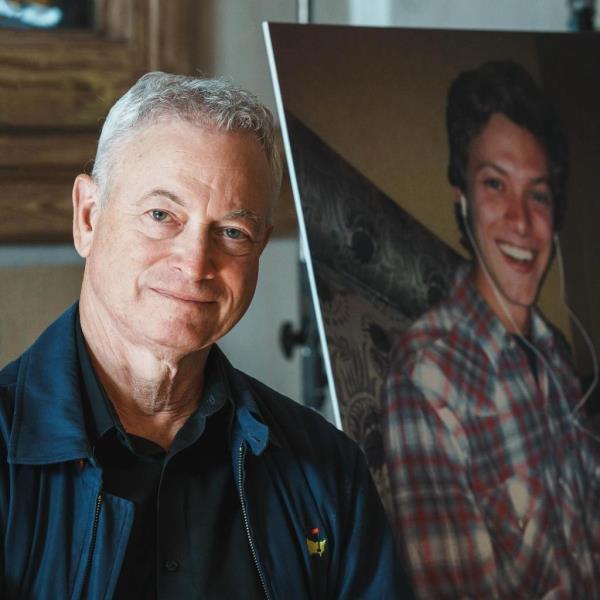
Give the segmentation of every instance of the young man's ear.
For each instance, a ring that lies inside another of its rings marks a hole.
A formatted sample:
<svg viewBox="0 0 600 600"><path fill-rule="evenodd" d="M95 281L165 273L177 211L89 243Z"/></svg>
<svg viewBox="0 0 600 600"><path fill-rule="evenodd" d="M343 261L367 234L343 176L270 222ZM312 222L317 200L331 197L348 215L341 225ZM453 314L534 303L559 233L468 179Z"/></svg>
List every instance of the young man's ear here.
<svg viewBox="0 0 600 600"><path fill-rule="evenodd" d="M465 199L464 192L457 186L452 186L452 190L454 198L455 203L460 206L463 202L464 197Z"/></svg>
<svg viewBox="0 0 600 600"><path fill-rule="evenodd" d="M99 191L97 185L89 175L81 174L76 177L74 184L72 193L73 213L73 232L74 244L77 251L84 259L88 256L92 243L95 231L99 210Z"/></svg>

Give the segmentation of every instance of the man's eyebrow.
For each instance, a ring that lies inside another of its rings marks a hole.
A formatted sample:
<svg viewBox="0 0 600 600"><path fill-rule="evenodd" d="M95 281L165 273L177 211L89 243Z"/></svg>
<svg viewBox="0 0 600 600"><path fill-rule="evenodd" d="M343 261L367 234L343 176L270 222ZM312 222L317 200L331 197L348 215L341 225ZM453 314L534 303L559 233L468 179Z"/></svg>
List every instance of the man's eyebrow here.
<svg viewBox="0 0 600 600"><path fill-rule="evenodd" d="M484 168L491 168L498 171L503 175L507 175L507 171L497 164L493 162L485 160L479 163L476 168L476 172L481 170Z"/></svg>
<svg viewBox="0 0 600 600"><path fill-rule="evenodd" d="M138 204L144 202L144 201L154 197L164 197L182 206L185 206L185 202L175 194L169 191L162 189L154 189L146 194L139 200Z"/></svg>
<svg viewBox="0 0 600 600"><path fill-rule="evenodd" d="M546 184L551 185L551 181L549 176L545 175L544 175L537 177L532 180L531 183L535 185L538 184L542 183Z"/></svg>
<svg viewBox="0 0 600 600"><path fill-rule="evenodd" d="M477 172L486 167L491 168L497 171L503 175L507 175L508 172L499 165L491 161L481 161L477 166L475 170ZM534 185L538 184L543 183L550 185L550 179L549 175L541 175L534 178L529 182Z"/></svg>
<svg viewBox="0 0 600 600"><path fill-rule="evenodd" d="M224 219L233 218L240 218L252 221L256 223L257 225L261 223L263 219L255 212L250 209L243 209L236 209L229 212L224 215Z"/></svg>

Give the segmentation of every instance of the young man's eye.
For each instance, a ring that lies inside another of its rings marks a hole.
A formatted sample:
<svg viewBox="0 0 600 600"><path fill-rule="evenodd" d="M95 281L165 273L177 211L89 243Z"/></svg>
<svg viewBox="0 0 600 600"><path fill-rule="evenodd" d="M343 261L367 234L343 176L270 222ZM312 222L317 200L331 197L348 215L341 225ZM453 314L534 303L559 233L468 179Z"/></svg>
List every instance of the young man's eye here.
<svg viewBox="0 0 600 600"><path fill-rule="evenodd" d="M495 190L501 190L503 186L501 180L497 178L490 177L485 179L484 180L484 185L489 188Z"/></svg>
<svg viewBox="0 0 600 600"><path fill-rule="evenodd" d="M538 191L534 190L531 195L533 199L537 202L541 204L550 205L552 204L552 197L550 192L546 191Z"/></svg>

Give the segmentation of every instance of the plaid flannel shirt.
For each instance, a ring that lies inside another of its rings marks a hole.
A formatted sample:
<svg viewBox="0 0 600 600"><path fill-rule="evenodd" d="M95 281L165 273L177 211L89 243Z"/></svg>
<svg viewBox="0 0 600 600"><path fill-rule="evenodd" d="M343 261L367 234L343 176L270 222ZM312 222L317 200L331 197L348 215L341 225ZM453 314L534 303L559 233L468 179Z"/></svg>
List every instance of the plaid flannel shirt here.
<svg viewBox="0 0 600 600"><path fill-rule="evenodd" d="M384 435L394 503L396 531L419 598L507 598L515 599L554 598L584 599L600 598L600 479L599 442L573 422L572 411L581 394L565 341L534 310L531 341L544 357L547 366L537 359L538 381L534 377L526 355L473 287L467 269L459 270L451 296L418 320L401 339L395 353L387 383Z"/></svg>

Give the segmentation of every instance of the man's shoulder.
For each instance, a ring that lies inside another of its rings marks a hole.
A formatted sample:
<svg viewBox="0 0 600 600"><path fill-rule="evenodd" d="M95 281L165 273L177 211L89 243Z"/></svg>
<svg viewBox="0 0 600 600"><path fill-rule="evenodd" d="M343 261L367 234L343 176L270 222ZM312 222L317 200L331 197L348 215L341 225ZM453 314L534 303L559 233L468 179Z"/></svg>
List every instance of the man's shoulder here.
<svg viewBox="0 0 600 600"><path fill-rule="evenodd" d="M301 404L278 392L255 378L236 369L236 375L252 392L253 396L257 403L261 416L278 441L296 453L311 454L320 457L328 455L332 457L360 451L355 442L316 411Z"/></svg>
<svg viewBox="0 0 600 600"><path fill-rule="evenodd" d="M28 390L28 398L59 397L66 397L70 394L52 394L58 390L64 391L66 384L74 378L73 359L74 338L73 329L74 318L78 304L73 304L58 318L16 359L0 369L0 419L3 427L11 424L14 412L22 413L23 418L34 418L40 406L33 401L26 412L19 408L22 402L24 390Z"/></svg>
<svg viewBox="0 0 600 600"><path fill-rule="evenodd" d="M0 370L0 436L6 440L8 438L9 432L13 418L15 391L20 359L18 359L5 366Z"/></svg>
<svg viewBox="0 0 600 600"><path fill-rule="evenodd" d="M1 368L0 371L0 390L14 386L16 382L21 356Z"/></svg>
<svg viewBox="0 0 600 600"><path fill-rule="evenodd" d="M393 354L393 363L399 363L410 364L431 350L439 353L449 349L452 343L452 338L456 335L458 326L463 320L460 313L450 297L431 308L417 319L395 342Z"/></svg>
<svg viewBox="0 0 600 600"><path fill-rule="evenodd" d="M39 375L38 371L54 372L59 379L65 376L65 370L70 370L74 352L74 331L73 327L75 316L77 312L77 303L74 303L42 332L29 348L13 361L0 369L0 387L15 385L18 378L20 370L24 369L28 370L28 376Z"/></svg>
<svg viewBox="0 0 600 600"><path fill-rule="evenodd" d="M368 520L376 527L386 527L383 508L379 499L363 452L353 440L315 411L289 399L248 375L242 375L251 389L262 419L269 429L269 449L260 456L261 468L255 464L254 474L256 483L262 472L266 492L271 481L285 487L290 498L295 498L294 502L307 502L307 493L323 509L341 515L357 504L364 506L364 510L369 511ZM356 527L347 523L342 526L342 518L338 527Z"/></svg>
<svg viewBox="0 0 600 600"><path fill-rule="evenodd" d="M284 506L282 528L292 523L295 533L307 528L306 521L311 523L310 529L319 524L316 531L326 532L329 548L338 548L330 560L334 569L348 569L340 581L341 588L351 590L344 597L359 597L358 588L369 597L406 597L396 592L402 588L409 598L407 579L401 567L394 563L393 537L364 456L356 443L313 410L297 403L255 379L237 371L252 392L265 423L277 437L277 442L257 460L251 473L253 485L248 487L260 495L260 502L269 507L268 521L271 526L277 520L278 506ZM373 538L378 541L372 552L359 552L358 548L366 548ZM302 545L311 538L300 532ZM345 545L347 539L354 539L355 544Z"/></svg>

